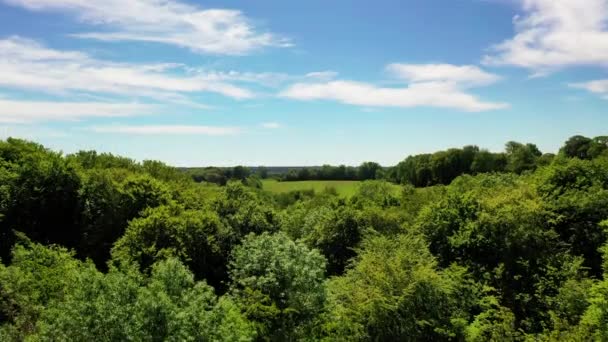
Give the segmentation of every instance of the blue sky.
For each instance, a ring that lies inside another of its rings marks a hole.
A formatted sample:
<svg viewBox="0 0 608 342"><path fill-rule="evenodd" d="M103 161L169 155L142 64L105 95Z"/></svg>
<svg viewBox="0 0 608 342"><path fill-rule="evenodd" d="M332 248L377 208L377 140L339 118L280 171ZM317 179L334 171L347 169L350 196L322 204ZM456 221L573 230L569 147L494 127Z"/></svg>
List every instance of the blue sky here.
<svg viewBox="0 0 608 342"><path fill-rule="evenodd" d="M87 149L116 153L138 159L155 159L182 166L358 164L369 159L391 166L408 155L473 144L499 152L508 140L536 143L545 152L555 152L567 137L577 134L591 136L608 134L608 0L504 0L320 1L66 0L0 0L0 136L26 137L67 153Z"/></svg>

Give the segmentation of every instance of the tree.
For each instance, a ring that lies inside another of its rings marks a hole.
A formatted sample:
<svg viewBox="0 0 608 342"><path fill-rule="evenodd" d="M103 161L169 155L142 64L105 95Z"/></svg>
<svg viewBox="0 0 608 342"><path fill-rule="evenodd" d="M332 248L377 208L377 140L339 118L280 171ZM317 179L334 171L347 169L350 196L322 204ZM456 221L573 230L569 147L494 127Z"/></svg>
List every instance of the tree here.
<svg viewBox="0 0 608 342"><path fill-rule="evenodd" d="M379 178L382 168L378 163L372 162L364 162L359 166L358 171L357 178L360 180L366 180L375 179Z"/></svg>
<svg viewBox="0 0 608 342"><path fill-rule="evenodd" d="M277 231L279 225L278 218L274 210L264 202L256 194L246 187L240 182L231 182L224 187L219 195L212 204L212 208L220 217L225 225L230 228L231 240L235 243L239 241L244 236L252 232L257 233Z"/></svg>
<svg viewBox="0 0 608 342"><path fill-rule="evenodd" d="M585 159L589 159L589 149L592 142L592 139L580 135L576 135L568 139L565 143L561 150L567 157L574 158Z"/></svg>
<svg viewBox="0 0 608 342"><path fill-rule="evenodd" d="M330 340L371 340L394 341L446 340L451 336L462 336L462 329L451 324L458 321L463 309L465 312L467 307L457 300L466 297L454 286L450 277L437 273L435 260L426 247L423 236L412 234L405 234L394 238L379 236L365 241L354 265L344 276L331 279L328 286L328 312L324 318L323 334Z"/></svg>
<svg viewBox="0 0 608 342"><path fill-rule="evenodd" d="M73 258L74 254L61 247L46 247L22 238L20 243L15 246L12 252L12 262L10 266L4 266L0 263L0 318L0 323L5 323L0 328L0 340L16 341L24 340L26 336L35 331L37 322L45 307L54 302L63 300L67 288L77 280L84 269L90 269L92 265L85 265Z"/></svg>
<svg viewBox="0 0 608 342"><path fill-rule="evenodd" d="M176 168L169 166L162 162L153 160L144 160L142 164L142 169L153 177L160 180L167 181L183 181L186 177L183 173L179 172Z"/></svg>
<svg viewBox="0 0 608 342"><path fill-rule="evenodd" d="M356 254L353 248L360 242L363 233L361 228L357 219L357 212L351 208L342 206L334 209L330 209L326 207L322 207L317 210L309 212L306 220L303 224L303 230L306 232L303 240L308 246L318 249L327 259L327 272L331 275L338 275L342 274L350 259Z"/></svg>
<svg viewBox="0 0 608 342"><path fill-rule="evenodd" d="M113 244L124 233L128 220L134 218L129 216L123 205L124 201L120 184L114 180L112 170L100 169L91 169L83 175L83 183L79 192L79 196L82 207L82 234L79 249L81 256L92 258L98 267L105 268L106 263L110 256L110 251Z"/></svg>
<svg viewBox="0 0 608 342"><path fill-rule="evenodd" d="M397 206L400 204L398 199L395 195L396 191L396 187L392 184L388 182L380 180L376 180L374 181L371 180L367 181L361 182L355 194L352 198L352 202L359 205L360 207L364 207L368 205L375 205L383 207Z"/></svg>
<svg viewBox="0 0 608 342"><path fill-rule="evenodd" d="M125 211L128 218L133 218L138 216L145 209L167 204L171 201L171 196L169 188L166 184L147 175L135 174L127 177L121 184L122 201L121 206Z"/></svg>
<svg viewBox="0 0 608 342"><path fill-rule="evenodd" d="M593 138L592 142L587 152L590 158L596 158L602 156L608 156L607 152L608 150L608 136L599 136L594 138Z"/></svg>
<svg viewBox="0 0 608 342"><path fill-rule="evenodd" d="M507 170L519 174L528 170L534 170L536 167L536 161L542 154L535 144L523 144L512 141L506 144Z"/></svg>
<svg viewBox="0 0 608 342"><path fill-rule="evenodd" d="M231 247L230 232L215 213L209 211L191 210L186 210L177 205L170 205L147 210L143 217L132 220L123 236L116 242L112 254L117 260L128 263L136 262L145 271L156 262L171 257L177 257L190 267L198 279L205 279L215 287L221 290L223 281L227 280L226 268L228 256Z"/></svg>
<svg viewBox="0 0 608 342"><path fill-rule="evenodd" d="M231 173L231 177L230 178L238 180L244 180L251 175L251 172L249 168L242 166L236 166L232 169Z"/></svg>
<svg viewBox="0 0 608 342"><path fill-rule="evenodd" d="M199 341L220 340L249 341L253 340L254 332L251 324L244 319L230 299L226 298L217 299L212 289L204 283L194 281L191 273L177 259L168 259L154 265L149 279L143 279L134 271L111 270L106 276L90 269L69 289L68 295L64 301L53 303L42 315L36 338L44 340L116 341L121 340L150 341L182 341L186 340Z"/></svg>
<svg viewBox="0 0 608 342"><path fill-rule="evenodd" d="M258 174L259 178L263 179L267 179L268 177L269 172L267 167L261 166L262 167L258 167L256 171L256 174Z"/></svg>
<svg viewBox="0 0 608 342"><path fill-rule="evenodd" d="M49 151L39 145L15 139L9 139L5 142L0 142L0 158L4 161L2 165L4 177L8 182L3 184L5 197L3 217L0 226L1 235L8 240L0 254L5 260L9 259L10 243L13 239L12 230L24 231L31 239L47 244L56 243L71 247L76 247L80 240L81 231L80 220L80 206L78 193L81 185L81 179L74 165L66 161L60 154Z"/></svg>
<svg viewBox="0 0 608 342"><path fill-rule="evenodd" d="M582 271L582 259L569 254L567 246L560 239L559 235L548 224L552 219L552 214L544 208L542 201L531 187L517 183L510 187L497 186L493 189L485 189L478 194L473 192L463 193L456 189L444 199L424 209L418 219L417 228L423 232L429 241L431 251L436 255L441 266L446 267L454 262L468 268L477 279L485 279L484 283L500 292L499 302L515 315L517 325L530 332L539 332L550 319L548 314L549 308L546 298L555 294L565 280L578 276Z"/></svg>
<svg viewBox="0 0 608 342"><path fill-rule="evenodd" d="M482 150L476 153L473 161L471 165L471 172L475 174L491 172L503 172L506 165L506 161L503 154L495 154L490 152L486 150Z"/></svg>
<svg viewBox="0 0 608 342"><path fill-rule="evenodd" d="M605 243L607 238L606 231L599 223L608 217L608 160L604 159L587 160L569 159L554 164L538 174L537 188L545 203L545 208L552 213L554 218L550 220L551 226L570 247L575 255L582 255L585 259L585 266L590 268L592 274L598 276L602 274L601 262L602 258L599 248Z"/></svg>
<svg viewBox="0 0 608 342"><path fill-rule="evenodd" d="M230 265L230 274L232 281L232 292L246 316L257 323L257 329L261 336L267 336L271 340L293 340L299 337L310 336L313 321L322 310L325 298L324 278L325 260L316 250L311 250L302 243L293 241L283 233L273 234L264 233L260 235L249 234L243 241L242 245L235 248Z"/></svg>
<svg viewBox="0 0 608 342"><path fill-rule="evenodd" d="M216 297L211 287L202 282L195 282L192 273L176 259L170 258L154 264L149 277L141 275L133 265L124 264L119 268L112 268L105 274L97 271L92 263L78 261L66 249L27 242L25 246L18 243L14 251L13 263L7 267L0 265L0 315L3 319L0 329L0 339L8 341L18 340L119 341L124 340L145 341L252 341L255 335L253 325L244 318L236 304L228 297Z"/></svg>

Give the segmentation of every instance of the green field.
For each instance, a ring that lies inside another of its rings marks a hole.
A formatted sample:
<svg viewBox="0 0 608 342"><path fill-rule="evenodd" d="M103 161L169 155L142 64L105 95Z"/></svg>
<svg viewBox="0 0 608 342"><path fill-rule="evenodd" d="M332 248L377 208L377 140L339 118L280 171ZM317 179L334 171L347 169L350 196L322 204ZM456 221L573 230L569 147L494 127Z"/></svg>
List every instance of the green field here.
<svg viewBox="0 0 608 342"><path fill-rule="evenodd" d="M346 197L352 196L356 191L360 182L358 181L294 181L282 182L272 179L265 179L263 182L263 189L273 193L282 193L299 190L313 190L317 193L324 191L327 188L335 188L339 195Z"/></svg>
<svg viewBox="0 0 608 342"><path fill-rule="evenodd" d="M335 188L337 192L340 196L349 197L353 196L356 192L361 182L359 181L290 181L280 182L274 179L266 179L262 181L264 190L274 193L282 193L300 190L313 190L317 193L323 192L327 188ZM398 185L394 185L394 190L395 194L399 193L400 188Z"/></svg>

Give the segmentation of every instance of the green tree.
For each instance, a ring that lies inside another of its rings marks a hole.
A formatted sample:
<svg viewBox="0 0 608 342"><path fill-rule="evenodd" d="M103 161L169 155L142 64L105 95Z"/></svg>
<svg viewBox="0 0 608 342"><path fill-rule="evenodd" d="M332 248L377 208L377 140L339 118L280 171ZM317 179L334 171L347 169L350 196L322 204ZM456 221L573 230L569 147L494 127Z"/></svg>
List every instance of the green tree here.
<svg viewBox="0 0 608 342"><path fill-rule="evenodd" d="M506 168L508 171L520 174L525 171L535 169L537 160L542 154L535 144L523 144L512 141L506 144L506 151L507 163Z"/></svg>
<svg viewBox="0 0 608 342"><path fill-rule="evenodd" d="M392 341L444 340L463 335L462 326L458 322L467 317L461 314L468 308L459 300L467 297L456 284L464 281L457 276L457 281L437 271L435 259L428 250L423 237L415 234L405 234L394 238L379 236L365 241L354 265L344 276L331 279L328 286L328 310L324 318L324 335L330 340L369 340Z"/></svg>
<svg viewBox="0 0 608 342"><path fill-rule="evenodd" d="M302 243L293 241L283 233L273 234L264 233L258 236L252 234L247 236L241 245L234 250L230 264L230 274L232 281L232 292L247 318L257 323L258 333L270 340L292 340L310 335L313 321L322 310L325 298L324 276L325 260L316 250L311 250Z"/></svg>
<svg viewBox="0 0 608 342"><path fill-rule="evenodd" d="M0 340L11 341L19 341L35 331L37 322L46 307L54 302L63 300L67 290L79 277L82 270L92 268L91 264L85 265L73 258L74 254L62 247L45 247L22 238L22 242L14 247L12 254L12 262L10 266L0 266L0 324L4 323L0 328Z"/></svg>
<svg viewBox="0 0 608 342"><path fill-rule="evenodd" d="M122 236L127 225L127 220L134 218L129 216L123 205L123 195L120 184L115 181L111 170L94 169L84 173L82 186L79 192L80 202L82 206L82 233L79 250L83 256L91 258L98 267L104 268L106 263L110 256L110 251L114 242Z"/></svg>
<svg viewBox="0 0 608 342"><path fill-rule="evenodd" d="M125 210L127 218L133 218L138 216L144 209L155 207L169 203L171 200L171 195L168 187L166 184L147 175L137 174L131 174L121 184L122 200L121 207Z"/></svg>
<svg viewBox="0 0 608 342"><path fill-rule="evenodd" d="M37 337L43 340L102 341L133 340L139 341L252 341L254 336L253 326L243 318L238 309L229 298L216 299L212 288L201 282L195 282L191 273L178 260L169 258L154 265L149 279L142 278L133 270L112 270L106 275L90 270L84 273L70 289L64 301L54 303L44 312L38 325Z"/></svg>
<svg viewBox="0 0 608 342"><path fill-rule="evenodd" d="M278 230L279 224L278 217L275 211L269 206L255 193L246 187L240 182L230 182L224 187L219 195L212 204L212 208L220 217L226 226L231 228L232 241L237 242L243 237L249 233L259 233Z"/></svg>
<svg viewBox="0 0 608 342"><path fill-rule="evenodd" d="M249 168L242 166L235 166L231 171L231 176L230 178L238 180L244 180L251 175L251 171Z"/></svg>
<svg viewBox="0 0 608 342"><path fill-rule="evenodd" d="M547 210L552 213L552 218L549 222L551 226L570 247L575 255L582 255L585 259L585 266L589 267L593 275L600 276L602 272L601 264L602 258L599 248L606 242L606 231L599 223L608 217L608 160L600 158L592 161L575 159L565 160L554 164L538 173L537 190L544 200L544 205Z"/></svg>
<svg viewBox="0 0 608 342"><path fill-rule="evenodd" d="M477 279L483 279L486 285L496 289L500 295L500 304L511 310L515 316L517 325L528 332L539 332L549 320L549 305L547 298L555 295L563 282L580 274L582 259L569 255L567 247L560 239L558 234L550 228L548 223L553 215L544 209L542 202L531 188L524 184L514 186L510 188L498 187L491 191L486 190L479 195L472 193L455 193L422 211L417 226L427 237L431 250L437 257L442 267L456 262L468 268Z"/></svg>
<svg viewBox="0 0 608 342"><path fill-rule="evenodd" d="M76 247L80 240L81 231L80 220L80 206L78 192L81 185L81 180L76 168L59 154L45 149L40 145L15 139L9 139L5 142L0 142L0 158L4 161L2 165L4 169L3 174L7 183L3 183L4 189L4 210L2 219L0 223L0 235L8 241L3 243L3 248L0 252L0 257L6 260L10 258L9 254L11 243L13 239L12 230L24 231L31 239L47 244L56 243L71 247Z"/></svg>
<svg viewBox="0 0 608 342"><path fill-rule="evenodd" d="M378 163L372 162L364 162L358 167L358 171L357 178L360 180L366 180L375 179L379 178L382 168Z"/></svg>
<svg viewBox="0 0 608 342"><path fill-rule="evenodd" d="M592 143L592 139L579 135L575 135L577 136L570 137L565 143L561 150L564 155L571 158L589 159L589 149Z"/></svg>
<svg viewBox="0 0 608 342"><path fill-rule="evenodd" d="M116 242L112 254L117 260L128 263L135 262L144 270L149 269L155 262L170 257L177 257L190 267L198 279L205 279L216 288L221 289L223 283L227 278L226 267L231 246L230 233L227 228L216 214L210 211L186 210L177 205L170 205L147 210L143 217L132 220L123 236Z"/></svg>

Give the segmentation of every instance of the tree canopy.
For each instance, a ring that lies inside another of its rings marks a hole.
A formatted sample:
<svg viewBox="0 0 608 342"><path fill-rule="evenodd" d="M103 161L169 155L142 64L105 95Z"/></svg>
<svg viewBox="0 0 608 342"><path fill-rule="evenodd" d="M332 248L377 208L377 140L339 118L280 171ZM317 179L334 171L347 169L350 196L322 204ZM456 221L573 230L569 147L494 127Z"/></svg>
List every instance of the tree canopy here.
<svg viewBox="0 0 608 342"><path fill-rule="evenodd" d="M264 190L261 178L278 176L269 168L235 168L177 169L158 161L137 161L111 154L86 151L65 155L29 141L8 139L0 143L0 341L472 341L605 341L608 333L608 138L573 136L555 155L541 152L534 144L507 142L504 152L492 152L472 146L412 156L390 168L369 161L357 167L331 166L286 170L281 179L361 179L353 196L342 197L334 191L275 194Z"/></svg>

